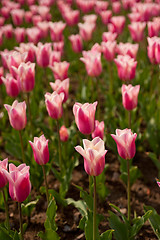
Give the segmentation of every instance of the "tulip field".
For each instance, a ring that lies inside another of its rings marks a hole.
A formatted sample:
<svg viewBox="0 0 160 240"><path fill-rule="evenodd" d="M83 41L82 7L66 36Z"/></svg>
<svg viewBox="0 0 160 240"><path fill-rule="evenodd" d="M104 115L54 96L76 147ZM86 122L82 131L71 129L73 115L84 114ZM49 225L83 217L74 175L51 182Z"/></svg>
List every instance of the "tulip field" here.
<svg viewBox="0 0 160 240"><path fill-rule="evenodd" d="M160 239L160 0L17 0L0 0L0 7L0 240L136 240L153 240Z"/></svg>

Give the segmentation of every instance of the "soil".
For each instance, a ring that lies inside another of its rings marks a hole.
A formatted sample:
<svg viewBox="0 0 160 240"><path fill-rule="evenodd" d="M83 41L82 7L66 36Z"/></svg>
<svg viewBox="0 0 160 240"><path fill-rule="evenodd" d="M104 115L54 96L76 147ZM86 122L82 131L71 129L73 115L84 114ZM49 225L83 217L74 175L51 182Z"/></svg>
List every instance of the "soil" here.
<svg viewBox="0 0 160 240"><path fill-rule="evenodd" d="M133 184L131 191L131 195L132 217L135 210L139 216L144 215L143 209L143 205L150 205L155 208L158 213L160 213L160 206L159 202L160 196L160 190L157 185L155 181L155 177L159 175L156 168L146 153L137 153L137 155L135 156L133 164L137 165L140 170L142 174L141 178L137 180L135 184ZM100 224L99 229L101 233L109 229L108 219L108 210L111 210L109 203L112 203L119 207L123 213L127 213L127 208L126 191L125 186L120 178L119 166L119 162L115 155L111 152L107 152L106 162L110 165L106 173L106 185L110 192L106 199L102 203L98 198L98 212L104 216L104 220ZM62 209L60 205L58 206L56 218L56 221L58 229L58 233L62 240L85 240L84 232L77 228L79 221L81 217L77 209L71 205L68 206ZM46 215L45 214L47 205L46 200L44 195L37 204L37 205L31 216L30 222L28 226L27 230L25 234L25 240L38 240L37 233L44 230L44 223ZM80 162L79 166L74 169L72 178L69 190L67 196L76 200L80 199L79 198L79 191L75 188L74 184L81 186L86 190L88 189L88 176L85 172L83 166L83 162ZM147 221L139 233L136 239L141 240L155 240L157 239L148 221ZM9 199L9 204L11 227L17 229L19 225L18 219L17 208L16 204ZM49 188L57 188L57 182L54 176L50 173L49 177L48 175ZM0 217L1 221L5 219L5 214L2 212L0 212ZM24 222L27 221L24 217ZM33 195L37 193L34 192Z"/></svg>

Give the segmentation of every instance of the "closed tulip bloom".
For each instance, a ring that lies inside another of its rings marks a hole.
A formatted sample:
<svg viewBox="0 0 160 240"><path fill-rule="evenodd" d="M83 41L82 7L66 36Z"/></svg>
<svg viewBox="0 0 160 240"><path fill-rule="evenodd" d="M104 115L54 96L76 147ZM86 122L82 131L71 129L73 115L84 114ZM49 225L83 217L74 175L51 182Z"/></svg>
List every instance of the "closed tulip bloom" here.
<svg viewBox="0 0 160 240"><path fill-rule="evenodd" d="M32 63L29 62L25 63L21 63L18 68L17 71L17 76L20 88L23 92L29 92L33 90L35 83L35 63Z"/></svg>
<svg viewBox="0 0 160 240"><path fill-rule="evenodd" d="M39 137L34 137L34 141L33 142L29 141L30 144L33 150L34 156L35 161L40 165L46 165L44 164L48 163L49 159L49 155L48 142L50 140L46 140L45 136L43 135L38 138Z"/></svg>
<svg viewBox="0 0 160 240"><path fill-rule="evenodd" d="M117 14L120 13L121 9L121 3L117 1L112 3L112 8L113 12Z"/></svg>
<svg viewBox="0 0 160 240"><path fill-rule="evenodd" d="M54 51L59 51L61 53L61 57L63 55L64 47L64 41L58 41L60 42L55 42L53 43L53 47Z"/></svg>
<svg viewBox="0 0 160 240"><path fill-rule="evenodd" d="M24 10L20 9L13 9L11 12L12 19L15 26L18 26L22 24L23 22L24 14L25 14Z"/></svg>
<svg viewBox="0 0 160 240"><path fill-rule="evenodd" d="M103 24L107 25L109 23L112 16L112 11L110 10L104 10L106 11L102 11L99 13L102 21L103 23Z"/></svg>
<svg viewBox="0 0 160 240"><path fill-rule="evenodd" d="M124 28L125 24L125 17L123 16L113 16L110 21L111 21L111 22L113 26L113 32L116 32L117 34L121 34Z"/></svg>
<svg viewBox="0 0 160 240"><path fill-rule="evenodd" d="M139 46L138 44L124 43L120 42L116 47L116 52L120 55L128 55L133 58L136 59L137 54Z"/></svg>
<svg viewBox="0 0 160 240"><path fill-rule="evenodd" d="M60 140L63 142L64 142L68 141L69 135L67 128L63 125L60 129L59 132L60 136Z"/></svg>
<svg viewBox="0 0 160 240"><path fill-rule="evenodd" d="M83 57L79 59L81 60L81 61L85 63L86 70L88 75L92 77L96 77L100 75L102 71L101 54L100 52L96 51L83 51L82 53Z"/></svg>
<svg viewBox="0 0 160 240"><path fill-rule="evenodd" d="M95 1L93 0L88 1L84 0L80 0L76 1L76 2L78 6L82 11L82 12L86 13L92 10L93 10L95 3Z"/></svg>
<svg viewBox="0 0 160 240"><path fill-rule="evenodd" d="M158 40L159 42L158 37L154 36L156 37L148 38L150 37L147 38L148 44L147 50L149 59L152 64L157 64L157 63L155 55L156 43Z"/></svg>
<svg viewBox="0 0 160 240"><path fill-rule="evenodd" d="M64 93L62 93L58 94L55 90L52 94L50 93L46 93L45 96L45 102L48 113L50 117L54 119L58 119L62 117L63 111L62 105L64 97Z"/></svg>
<svg viewBox="0 0 160 240"><path fill-rule="evenodd" d="M55 82L56 83L50 82L50 84L51 88L59 94L62 93L64 93L64 96L63 103L67 101L68 97L69 85L69 78L66 79L62 81L57 79Z"/></svg>
<svg viewBox="0 0 160 240"><path fill-rule="evenodd" d="M3 84L2 78L4 74L4 68L2 67L0 67L0 85Z"/></svg>
<svg viewBox="0 0 160 240"><path fill-rule="evenodd" d="M147 23L148 29L148 33L149 37L159 36L157 35L159 35L160 27L160 23L155 21L151 22L149 22Z"/></svg>
<svg viewBox="0 0 160 240"><path fill-rule="evenodd" d="M33 43L20 43L19 47L16 47L15 49L22 54L25 53L25 62L34 62L35 60L35 47Z"/></svg>
<svg viewBox="0 0 160 240"><path fill-rule="evenodd" d="M102 34L102 38L103 42L112 41L113 41L117 38L117 34L115 33L109 32L105 32Z"/></svg>
<svg viewBox="0 0 160 240"><path fill-rule="evenodd" d="M59 51L52 51L50 55L50 60L49 65L52 66L54 65L54 62L60 62L61 60L61 52Z"/></svg>
<svg viewBox="0 0 160 240"><path fill-rule="evenodd" d="M37 26L41 31L41 36L44 38L48 36L49 26L49 22L47 21L42 21L44 22L39 22L38 21Z"/></svg>
<svg viewBox="0 0 160 240"><path fill-rule="evenodd" d="M75 121L78 128L81 133L86 134L91 134L95 129L95 115L96 107L98 102L95 102L92 104L87 103L83 104L76 102L73 107L73 113L75 117Z"/></svg>
<svg viewBox="0 0 160 240"><path fill-rule="evenodd" d="M90 14L88 15L84 15L83 17L83 21L86 22L96 24L97 19L97 15L95 14Z"/></svg>
<svg viewBox="0 0 160 240"><path fill-rule="evenodd" d="M66 79L68 76L68 70L70 63L69 63L65 61L61 62L54 62L54 65L49 67L51 68L52 72L53 70L54 78L57 79L63 80Z"/></svg>
<svg viewBox="0 0 160 240"><path fill-rule="evenodd" d="M114 59L115 55L116 45L116 41L109 41L105 42L102 42L101 45L102 47L102 51L106 60L108 61L112 61Z"/></svg>
<svg viewBox="0 0 160 240"><path fill-rule="evenodd" d="M44 68L44 67L48 67L50 59L50 55L52 51L51 47L51 43L47 43L43 44L41 42L39 43L38 44L37 48L35 48L36 53L36 57L38 65Z"/></svg>
<svg viewBox="0 0 160 240"><path fill-rule="evenodd" d="M146 26L146 23L144 22L134 22L129 25L128 26L128 27L130 31L131 36L134 41L139 42L143 40L144 36L144 30Z"/></svg>
<svg viewBox="0 0 160 240"><path fill-rule="evenodd" d="M126 81L132 80L135 76L137 63L135 60L128 55L122 56L123 55L118 55L116 59L114 59L115 64L116 63L118 70L118 75L121 80Z"/></svg>
<svg viewBox="0 0 160 240"><path fill-rule="evenodd" d="M4 26L3 29L4 36L8 39L12 38L13 32L13 26L10 24L8 24Z"/></svg>
<svg viewBox="0 0 160 240"><path fill-rule="evenodd" d="M93 133L92 134L92 139L96 138L94 137L100 137L103 141L104 133L104 121L99 122L97 119L95 122L95 129Z"/></svg>
<svg viewBox="0 0 160 240"><path fill-rule="evenodd" d="M64 23L61 21L57 22L50 22L50 33L52 41L56 41L58 42L63 40L63 30L65 29L66 25L66 23Z"/></svg>
<svg viewBox="0 0 160 240"><path fill-rule="evenodd" d="M96 176L100 175L103 171L105 166L105 155L107 152L107 150L105 150L104 143L104 142L101 138L97 137L90 141L86 139L83 139L83 143L84 149L80 146L76 146L75 148L77 152L78 152L83 156L84 160L84 167L87 174L92 176Z"/></svg>
<svg viewBox="0 0 160 240"><path fill-rule="evenodd" d="M25 11L25 17L24 15L25 21L25 22L29 23L33 23L32 22L33 13L30 11Z"/></svg>
<svg viewBox="0 0 160 240"><path fill-rule="evenodd" d="M93 23L86 22L84 23L79 23L78 25L79 29L79 33L84 41L90 41L92 38L93 31L95 30L95 26L97 26Z"/></svg>
<svg viewBox="0 0 160 240"><path fill-rule="evenodd" d="M76 25L76 23L77 25L79 21L80 11L78 10L67 10L63 15L64 18L67 24L67 25L72 26Z"/></svg>
<svg viewBox="0 0 160 240"><path fill-rule="evenodd" d="M29 169L30 167L25 164L22 164L17 167L13 164L11 164L13 163L9 164L9 171L8 173L5 169L4 172L4 173L8 179L9 183L9 194L13 201L22 202L26 200L26 199L29 195L31 190L31 186Z"/></svg>
<svg viewBox="0 0 160 240"><path fill-rule="evenodd" d="M8 180L6 176L3 171L3 169L7 171L8 163L8 158L5 159L1 161L0 162L0 189L4 187L5 187L8 182Z"/></svg>
<svg viewBox="0 0 160 240"><path fill-rule="evenodd" d="M28 41L33 43L36 44L38 43L41 37L41 30L37 27L31 27L33 28L28 28L27 27L26 32L28 39Z"/></svg>
<svg viewBox="0 0 160 240"><path fill-rule="evenodd" d="M2 80L6 88L6 91L9 96L14 97L18 96L18 95L20 91L19 85L17 79L14 79L12 75L11 74L7 74L5 78L3 77L2 76Z"/></svg>
<svg viewBox="0 0 160 240"><path fill-rule="evenodd" d="M123 84L122 87L122 100L124 108L129 111L132 110L137 107L138 101L138 96L140 88L140 85L132 86L130 83L128 86Z"/></svg>
<svg viewBox="0 0 160 240"><path fill-rule="evenodd" d="M82 39L80 35L78 34L74 35L70 35L69 37L70 43L71 41L73 51L77 53L80 53L82 51L83 45Z"/></svg>
<svg viewBox="0 0 160 240"><path fill-rule="evenodd" d="M25 36L26 32L25 34L25 28L16 28L14 31L15 37L17 42L20 43L24 42L25 40Z"/></svg>
<svg viewBox="0 0 160 240"><path fill-rule="evenodd" d="M108 2L99 0L100 1L95 1L95 5L94 9L97 14L98 14L102 11L103 11L107 10L109 3Z"/></svg>
<svg viewBox="0 0 160 240"><path fill-rule="evenodd" d="M23 102L19 102L19 104L17 100L15 100L12 105L13 106L7 105L9 104L4 104L4 106L8 112L10 123L13 128L17 130L21 130L25 128L27 122L26 113L26 105L25 101Z"/></svg>
<svg viewBox="0 0 160 240"><path fill-rule="evenodd" d="M136 152L135 142L137 135L136 133L133 134L131 130L126 128L127 129L119 130L121 129L116 129L116 135L112 134L111 135L112 137L115 141L117 145L118 154L119 154L121 158L128 160L133 158Z"/></svg>

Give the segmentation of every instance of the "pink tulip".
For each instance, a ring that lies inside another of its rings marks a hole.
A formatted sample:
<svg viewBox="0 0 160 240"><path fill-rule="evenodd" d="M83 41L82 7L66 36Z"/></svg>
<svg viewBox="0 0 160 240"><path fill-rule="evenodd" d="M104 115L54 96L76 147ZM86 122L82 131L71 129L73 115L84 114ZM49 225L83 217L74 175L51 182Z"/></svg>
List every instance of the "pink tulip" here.
<svg viewBox="0 0 160 240"><path fill-rule="evenodd" d="M42 22L43 20L41 16L39 15L34 15L32 18L33 25L37 27L38 23ZM40 31L41 33L41 30ZM42 35L41 36L42 38Z"/></svg>
<svg viewBox="0 0 160 240"><path fill-rule="evenodd" d="M132 110L137 107L138 101L138 96L140 88L140 85L132 86L130 83L128 86L123 84L122 87L122 100L124 108L129 111Z"/></svg>
<svg viewBox="0 0 160 240"><path fill-rule="evenodd" d="M138 44L124 43L121 42L117 45L116 50L119 55L128 55L133 58L136 59L137 54L139 46Z"/></svg>
<svg viewBox="0 0 160 240"><path fill-rule="evenodd" d="M49 65L50 59L50 55L52 51L51 47L51 43L47 43L43 44L40 42L39 41L37 48L35 48L36 56L37 61L38 65L44 68L44 67L48 67Z"/></svg>
<svg viewBox="0 0 160 240"><path fill-rule="evenodd" d="M95 129L95 115L96 107L98 102L95 102L92 104L87 103L83 104L77 102L77 103L74 104L73 109L73 113L75 117L75 121L78 128L81 133L86 134L91 134Z"/></svg>
<svg viewBox="0 0 160 240"><path fill-rule="evenodd" d="M137 22L141 21L141 14L137 12L133 12L133 13L128 14L128 18L129 18L131 22Z"/></svg>
<svg viewBox="0 0 160 240"><path fill-rule="evenodd" d="M128 55L122 56L123 55L118 55L116 59L114 59L115 64L116 63L118 70L118 75L121 80L126 81L132 80L135 76L137 63L135 60Z"/></svg>
<svg viewBox="0 0 160 240"><path fill-rule="evenodd" d="M52 72L53 70L54 78L57 79L63 80L66 79L68 76L68 70L70 63L69 63L65 61L61 62L54 62L54 65L49 67L51 68Z"/></svg>
<svg viewBox="0 0 160 240"><path fill-rule="evenodd" d="M60 129L59 132L60 136L60 140L63 142L64 142L68 141L69 135L67 128L63 125Z"/></svg>
<svg viewBox="0 0 160 240"><path fill-rule="evenodd" d="M96 43L92 46L91 51L95 51L101 53L102 52L102 48L100 44Z"/></svg>
<svg viewBox="0 0 160 240"><path fill-rule="evenodd" d="M61 57L63 55L64 45L64 41L59 41L61 42L55 42L53 43L53 47L54 51L59 51L61 53Z"/></svg>
<svg viewBox="0 0 160 240"><path fill-rule="evenodd" d="M4 68L2 67L0 67L0 85L3 84L2 78L4 74Z"/></svg>
<svg viewBox="0 0 160 240"><path fill-rule="evenodd" d="M120 13L121 9L121 3L117 1L115 2L113 2L112 5L113 12L116 14Z"/></svg>
<svg viewBox="0 0 160 240"><path fill-rule="evenodd" d="M33 13L30 11L25 11L25 17L24 15L25 21L25 22L30 23L32 22Z"/></svg>
<svg viewBox="0 0 160 240"><path fill-rule="evenodd" d="M99 0L100 1L95 1L95 7L94 8L96 13L98 14L102 11L106 11L108 7L109 3L108 2Z"/></svg>
<svg viewBox="0 0 160 240"><path fill-rule="evenodd" d="M149 37L159 36L157 35L159 35L160 27L160 23L159 23L155 21L156 22L149 22L147 23L148 29L148 33Z"/></svg>
<svg viewBox="0 0 160 240"><path fill-rule="evenodd" d="M0 17L0 26L3 26L5 21L5 18L4 17Z"/></svg>
<svg viewBox="0 0 160 240"><path fill-rule="evenodd" d="M79 23L78 25L79 29L79 33L84 41L90 41L92 38L93 31L95 30L95 24L93 23L86 22L84 23Z"/></svg>
<svg viewBox="0 0 160 240"><path fill-rule="evenodd" d="M95 122L95 129L93 133L92 134L92 139L96 138L94 137L100 137L103 141L104 133L104 121L99 122L97 119Z"/></svg>
<svg viewBox="0 0 160 240"><path fill-rule="evenodd" d="M90 14L88 15L84 15L83 17L83 21L86 22L96 25L97 17L97 15L95 14Z"/></svg>
<svg viewBox="0 0 160 240"><path fill-rule="evenodd" d="M148 56L150 60L151 63L154 64L160 64L160 38L155 36L156 37L149 38L149 37L147 38L148 42L148 46L147 48L148 52Z"/></svg>
<svg viewBox="0 0 160 240"><path fill-rule="evenodd" d="M20 43L24 42L25 41L25 37L26 31L25 33L25 28L16 28L14 31L15 37L17 42Z"/></svg>
<svg viewBox="0 0 160 240"><path fill-rule="evenodd" d="M50 22L50 33L52 41L56 41L58 42L63 40L63 30L65 29L66 25L66 24L61 21L57 22Z"/></svg>
<svg viewBox="0 0 160 240"><path fill-rule="evenodd" d="M0 30L0 47L3 43L3 30Z"/></svg>
<svg viewBox="0 0 160 240"><path fill-rule="evenodd" d="M48 113L50 117L54 119L58 119L62 117L63 111L62 105L64 97L64 93L62 93L58 94L55 90L52 94L48 93L45 94L45 102Z"/></svg>
<svg viewBox="0 0 160 240"><path fill-rule="evenodd" d="M116 135L112 134L111 135L112 137L115 141L117 145L117 149L119 154L121 158L128 160L133 158L136 152L135 142L137 135L136 133L133 134L131 130L126 128L127 129L122 130L118 129L116 129Z"/></svg>
<svg viewBox="0 0 160 240"><path fill-rule="evenodd" d="M37 25L38 29L39 28L41 32L41 36L44 38L46 38L48 36L49 26L49 22L45 21L41 22L38 22Z"/></svg>
<svg viewBox="0 0 160 240"><path fill-rule="evenodd" d="M134 41L139 42L143 40L144 36L144 30L146 26L146 23L142 22L134 22L129 25L128 26L128 27L130 31L131 36Z"/></svg>
<svg viewBox="0 0 160 240"><path fill-rule="evenodd" d="M32 43L37 44L39 41L41 37L41 32L39 28L37 27L31 27L33 28L28 28L27 27L26 32L28 39L29 42L34 42Z"/></svg>
<svg viewBox="0 0 160 240"><path fill-rule="evenodd" d="M160 187L160 182L157 178L156 180L159 187Z"/></svg>
<svg viewBox="0 0 160 240"><path fill-rule="evenodd" d="M55 82L56 83L50 82L50 84L51 88L59 94L63 92L64 94L64 96L63 103L67 101L68 97L69 85L69 78L66 79L62 81L57 79Z"/></svg>
<svg viewBox="0 0 160 240"><path fill-rule="evenodd" d="M112 11L110 10L106 10L108 11L102 11L99 13L101 17L101 19L103 23L103 24L107 25L109 23L112 16Z"/></svg>
<svg viewBox="0 0 160 240"><path fill-rule="evenodd" d="M26 53L25 54L25 62L30 62L28 61L33 62L35 61L35 47L33 43L20 43L19 47L16 47L15 49L22 54Z"/></svg>
<svg viewBox="0 0 160 240"><path fill-rule="evenodd" d="M24 10L20 9L13 9L11 12L12 19L15 26L18 26L22 24L23 23L24 13L25 13Z"/></svg>
<svg viewBox="0 0 160 240"><path fill-rule="evenodd" d="M3 170L3 171L9 182L9 189L10 197L11 197L13 201L21 202L25 201L28 196L29 196L31 189L30 177L29 170L30 167L25 164L22 164L17 167L13 164L9 164L9 172L8 172L5 170Z"/></svg>
<svg viewBox="0 0 160 240"><path fill-rule="evenodd" d="M88 1L84 0L77 0L76 2L78 6L82 11L82 12L86 13L92 10L93 10L95 3L95 1L93 0Z"/></svg>
<svg viewBox="0 0 160 240"><path fill-rule="evenodd" d="M110 21L111 21L111 22L113 26L113 31L111 32L116 32L117 34L121 34L124 28L125 24L125 17L123 16L113 16Z"/></svg>
<svg viewBox="0 0 160 240"><path fill-rule="evenodd" d="M105 32L102 34L102 38L103 42L112 41L113 41L117 38L117 34L115 33L109 32Z"/></svg>
<svg viewBox="0 0 160 240"><path fill-rule="evenodd" d="M18 96L18 95L20 91L19 87L18 82L17 80L13 78L11 74L7 74L5 79L3 76L2 79L2 80L6 88L6 91L9 96L14 97Z"/></svg>
<svg viewBox="0 0 160 240"><path fill-rule="evenodd" d="M3 29L4 36L8 39L12 38L13 32L13 26L10 24L8 24L4 26Z"/></svg>
<svg viewBox="0 0 160 240"><path fill-rule="evenodd" d="M80 58L81 61L85 63L86 70L88 75L92 77L96 77L100 75L102 71L101 54L100 52L96 51L84 51L82 52L83 58Z"/></svg>
<svg viewBox="0 0 160 240"><path fill-rule="evenodd" d="M96 176L100 175L103 171L105 166L105 156L107 152L107 150L105 150L104 143L104 142L101 138L97 137L90 141L86 139L83 139L83 143L84 149L80 146L76 146L75 148L77 152L78 152L83 156L84 160L84 167L87 174L92 176Z"/></svg>
<svg viewBox="0 0 160 240"><path fill-rule="evenodd" d="M1 161L0 162L0 180L1 178L0 185L0 189L1 189L6 186L6 185L8 182L8 180L6 176L3 171L3 169L7 171L8 163L8 158L5 159Z"/></svg>
<svg viewBox="0 0 160 240"><path fill-rule="evenodd" d="M69 39L71 42L73 51L77 53L80 53L82 51L83 45L82 39L80 35L78 34L74 35L70 35L69 38Z"/></svg>
<svg viewBox="0 0 160 240"><path fill-rule="evenodd" d="M50 54L50 56L49 65L52 66L54 65L54 62L60 62L61 60L61 52L59 51L52 51Z"/></svg>
<svg viewBox="0 0 160 240"><path fill-rule="evenodd" d="M79 10L67 10L63 15L64 18L67 24L67 25L72 26L76 25L77 23L78 25L80 13Z"/></svg>
<svg viewBox="0 0 160 240"><path fill-rule="evenodd" d="M48 163L49 159L49 155L48 142L50 140L46 140L46 139L44 135L42 135L38 138L39 137L34 137L34 142L29 141L30 144L33 150L34 156L35 161L40 165L46 165L44 164Z"/></svg>
<svg viewBox="0 0 160 240"><path fill-rule="evenodd" d="M108 61L112 61L114 59L115 55L116 45L116 41L109 41L105 42L102 42L101 45L102 47L102 51L106 60Z"/></svg>
<svg viewBox="0 0 160 240"><path fill-rule="evenodd" d="M7 105L9 104L4 104L4 106L8 112L10 123L13 128L17 130L21 130L25 128L27 122L26 113L26 105L25 101L23 102L19 102L19 104L17 100L15 100L12 105L13 106Z"/></svg>
<svg viewBox="0 0 160 240"><path fill-rule="evenodd" d="M18 68L17 71L17 78L19 83L20 89L24 92L29 92L33 90L35 83L35 63L32 63L28 62L26 63L21 63Z"/></svg>

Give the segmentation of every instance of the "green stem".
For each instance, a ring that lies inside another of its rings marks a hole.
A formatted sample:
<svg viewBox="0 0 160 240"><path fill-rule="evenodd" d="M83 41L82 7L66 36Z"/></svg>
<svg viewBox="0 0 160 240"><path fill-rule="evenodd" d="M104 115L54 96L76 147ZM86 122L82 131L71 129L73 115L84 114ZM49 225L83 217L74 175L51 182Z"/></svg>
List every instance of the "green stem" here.
<svg viewBox="0 0 160 240"><path fill-rule="evenodd" d="M96 176L93 176L94 186L94 201L93 216L93 240L96 240L96 218L97 206L96 191Z"/></svg>
<svg viewBox="0 0 160 240"><path fill-rule="evenodd" d="M57 119L57 128L58 140L59 154L59 164L61 172L63 168L62 160L62 157L61 144L60 136L59 131L59 122Z"/></svg>
<svg viewBox="0 0 160 240"><path fill-rule="evenodd" d="M127 159L127 169L128 177L127 190L128 204L128 221L130 222L131 209L130 202L130 194L131 196L130 191L131 191L130 188L130 166L129 159Z"/></svg>
<svg viewBox="0 0 160 240"><path fill-rule="evenodd" d="M109 93L112 94L113 92L113 80L112 67L112 62L109 62Z"/></svg>
<svg viewBox="0 0 160 240"><path fill-rule="evenodd" d="M29 114L30 124L32 127L32 118L30 104L30 94L31 93L27 92L27 105Z"/></svg>
<svg viewBox="0 0 160 240"><path fill-rule="evenodd" d="M131 128L131 111L128 111L128 126L130 130Z"/></svg>
<svg viewBox="0 0 160 240"><path fill-rule="evenodd" d="M5 209L6 217L6 221L7 229L10 230L9 218L9 214L8 205L5 195L4 189L2 189L3 198L4 198Z"/></svg>
<svg viewBox="0 0 160 240"><path fill-rule="evenodd" d="M101 95L100 90L100 80L98 76L96 79L96 85L97 89L94 90L97 91L97 102L98 100L97 114L98 119L100 122L100 106L101 108L100 103L101 103L100 98Z"/></svg>
<svg viewBox="0 0 160 240"><path fill-rule="evenodd" d="M46 191L47 204L49 204L49 199L48 186L46 174L45 167L43 164L42 167L44 178L45 185Z"/></svg>
<svg viewBox="0 0 160 240"><path fill-rule="evenodd" d="M22 215L21 206L21 202L18 202L19 213L20 227L20 236L21 240L24 240L23 231L23 226Z"/></svg>
<svg viewBox="0 0 160 240"><path fill-rule="evenodd" d="M22 134L21 130L17 131L19 132L19 136L21 145L22 157L23 162L25 163L25 159L24 148L22 136Z"/></svg>
<svg viewBox="0 0 160 240"><path fill-rule="evenodd" d="M89 175L89 193L91 197L93 194L92 188L93 180L92 176Z"/></svg>

